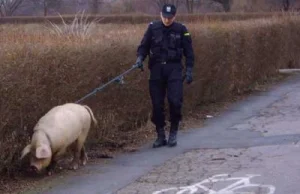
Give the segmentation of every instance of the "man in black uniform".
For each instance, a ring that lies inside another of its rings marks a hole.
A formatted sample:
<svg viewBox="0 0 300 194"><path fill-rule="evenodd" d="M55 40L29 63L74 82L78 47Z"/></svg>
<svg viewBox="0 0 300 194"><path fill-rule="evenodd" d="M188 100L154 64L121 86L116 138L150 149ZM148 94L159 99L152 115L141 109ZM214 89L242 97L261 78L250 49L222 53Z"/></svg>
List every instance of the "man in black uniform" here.
<svg viewBox="0 0 300 194"><path fill-rule="evenodd" d="M189 85L193 80L192 75L192 71L194 63L194 54L192 46L192 42L190 34L185 26L177 22L174 22L176 13L176 7L171 4L166 4L162 7L161 16L161 21L156 21L150 23L137 50L137 58L135 66L143 69L143 64L142 63L149 54L149 62L148 67L150 71L149 88L153 107L151 120L156 125L157 138L153 145L154 149L155 148L167 145L171 147L176 146L177 142L176 138L179 124L182 116L181 112L183 99L183 75L182 54L186 58L185 62L186 66L185 77ZM166 141L165 130L164 100L167 92L167 98L169 103L171 124L168 142Z"/></svg>

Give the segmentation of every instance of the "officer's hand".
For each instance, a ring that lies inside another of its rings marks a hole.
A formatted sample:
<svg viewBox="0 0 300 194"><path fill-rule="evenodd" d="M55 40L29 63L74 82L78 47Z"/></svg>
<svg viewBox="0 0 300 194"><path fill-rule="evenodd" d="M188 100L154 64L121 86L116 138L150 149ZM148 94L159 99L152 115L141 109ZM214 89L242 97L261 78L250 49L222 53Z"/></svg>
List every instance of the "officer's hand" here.
<svg viewBox="0 0 300 194"><path fill-rule="evenodd" d="M143 69L143 61L141 56L139 56L136 61L135 65L134 66L141 69L142 71Z"/></svg>
<svg viewBox="0 0 300 194"><path fill-rule="evenodd" d="M193 82L192 72L192 68L187 68L186 71L186 83L189 84Z"/></svg>

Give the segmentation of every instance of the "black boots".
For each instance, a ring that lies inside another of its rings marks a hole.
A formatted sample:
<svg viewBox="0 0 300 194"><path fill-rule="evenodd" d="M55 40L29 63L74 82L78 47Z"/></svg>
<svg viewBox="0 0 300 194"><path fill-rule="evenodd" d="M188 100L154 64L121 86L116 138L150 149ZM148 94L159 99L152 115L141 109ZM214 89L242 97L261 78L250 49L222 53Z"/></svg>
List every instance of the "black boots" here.
<svg viewBox="0 0 300 194"><path fill-rule="evenodd" d="M156 128L157 134L157 138L153 144L153 148L156 148L161 147L167 145L170 147L173 147L177 145L177 139L178 123L172 123L171 125L169 137L168 141L167 143L165 135L165 131L164 127Z"/></svg>
<svg viewBox="0 0 300 194"><path fill-rule="evenodd" d="M158 127L160 128L156 128L157 134L157 138L155 142L153 144L153 148L156 148L161 147L167 145L167 143L165 135L165 129L162 127Z"/></svg>
<svg viewBox="0 0 300 194"><path fill-rule="evenodd" d="M173 147L177 145L177 135L174 133L170 133L168 141L168 145L169 147Z"/></svg>
<svg viewBox="0 0 300 194"><path fill-rule="evenodd" d="M177 135L178 127L178 123L172 123L171 125L169 137L168 141L168 145L169 147L173 147L177 145Z"/></svg>

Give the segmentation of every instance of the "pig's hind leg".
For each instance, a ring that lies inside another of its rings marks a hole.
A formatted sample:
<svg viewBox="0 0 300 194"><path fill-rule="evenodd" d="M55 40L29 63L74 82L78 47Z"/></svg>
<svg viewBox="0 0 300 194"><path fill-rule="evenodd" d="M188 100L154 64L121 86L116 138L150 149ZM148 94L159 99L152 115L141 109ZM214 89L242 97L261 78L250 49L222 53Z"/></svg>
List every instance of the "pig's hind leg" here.
<svg viewBox="0 0 300 194"><path fill-rule="evenodd" d="M77 143L78 140L75 140L74 144L73 142L72 145L70 147L73 153L73 158L69 167L70 170L74 170L78 169L78 165L79 167L78 163L80 154L79 156L78 151L79 153Z"/></svg>
<svg viewBox="0 0 300 194"><path fill-rule="evenodd" d="M79 167L79 162L81 155L82 144L80 143L80 139L78 138L72 145L73 155L73 159L71 163L70 169L77 170Z"/></svg>
<svg viewBox="0 0 300 194"><path fill-rule="evenodd" d="M85 147L83 144L81 151L80 159L81 161L81 165L85 166L87 162L88 159L87 156L85 149Z"/></svg>
<svg viewBox="0 0 300 194"><path fill-rule="evenodd" d="M74 157L72 163L72 167L74 170L78 169L79 165L79 161L81 161L82 165L85 165L87 161L87 156L85 150L84 143L86 139L87 135L87 133L83 132L74 143L73 149L74 153Z"/></svg>

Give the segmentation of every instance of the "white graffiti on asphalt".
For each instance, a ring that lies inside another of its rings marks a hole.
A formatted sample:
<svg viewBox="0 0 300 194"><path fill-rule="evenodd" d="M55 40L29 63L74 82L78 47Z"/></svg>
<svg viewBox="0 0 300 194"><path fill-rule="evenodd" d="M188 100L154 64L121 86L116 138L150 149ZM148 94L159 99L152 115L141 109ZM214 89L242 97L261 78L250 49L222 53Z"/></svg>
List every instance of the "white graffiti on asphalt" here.
<svg viewBox="0 0 300 194"><path fill-rule="evenodd" d="M246 177L230 177L230 175L226 174L220 174L211 177L207 179L195 184L190 186L178 187L174 187L154 192L153 194L175 193L178 194L195 194L197 191L199 194L200 190L204 194L203 191L205 191L205 194L256 194L255 191L260 191L259 194L274 194L276 188L272 185L266 185L254 184L250 182L250 179L257 176L261 176L259 175L246 175ZM227 187L217 191L210 188L204 185L205 184L210 184L222 182L226 182L224 181L235 181L234 183L228 186ZM251 187L253 191L245 191L247 188L247 190L251 189Z"/></svg>

